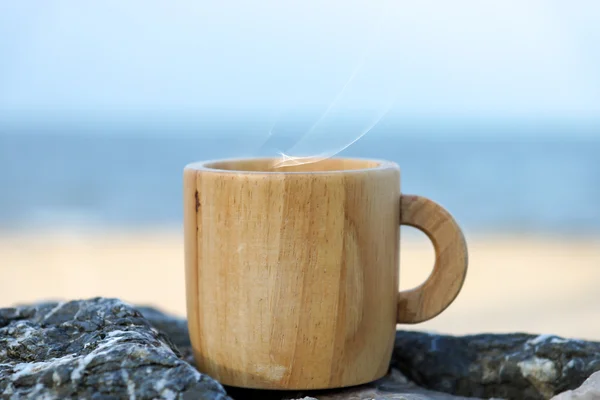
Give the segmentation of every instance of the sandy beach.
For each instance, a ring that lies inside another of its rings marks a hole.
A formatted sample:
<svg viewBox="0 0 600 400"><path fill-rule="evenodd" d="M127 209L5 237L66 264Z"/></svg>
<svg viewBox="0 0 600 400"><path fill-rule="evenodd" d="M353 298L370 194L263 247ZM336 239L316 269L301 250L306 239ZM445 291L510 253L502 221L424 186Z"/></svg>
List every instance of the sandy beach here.
<svg viewBox="0 0 600 400"><path fill-rule="evenodd" d="M459 297L443 314L428 322L401 328L460 334L490 332L528 332L586 339L600 340L600 238L543 238L539 237L468 235L470 266L466 282ZM118 297L135 304L148 304L179 315L185 316L183 241L182 234L174 229L138 232L65 232L14 234L0 233L0 307L49 299L69 299L99 296ZM401 289L414 287L427 277L432 268L433 252L427 241L406 234L402 242L401 265Z"/></svg>

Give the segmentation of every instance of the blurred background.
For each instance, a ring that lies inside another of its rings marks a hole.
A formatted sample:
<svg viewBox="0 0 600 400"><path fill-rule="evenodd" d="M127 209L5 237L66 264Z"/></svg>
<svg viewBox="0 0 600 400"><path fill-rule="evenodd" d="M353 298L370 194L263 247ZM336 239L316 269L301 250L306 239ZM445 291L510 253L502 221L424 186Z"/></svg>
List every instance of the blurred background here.
<svg viewBox="0 0 600 400"><path fill-rule="evenodd" d="M446 313L427 323L403 328L457 333L500 332L532 332L600 340L600 26L600 3L593 0L419 1L375 0L285 1L108 1L84 4L75 0L0 1L0 307L41 300L113 296L185 316L182 222L182 168L189 162L226 157L336 155L390 159L402 167L402 192L424 195L444 205L463 226L469 245L471 266L462 292ZM401 288L417 286L431 271L434 252L422 233L402 227Z"/></svg>

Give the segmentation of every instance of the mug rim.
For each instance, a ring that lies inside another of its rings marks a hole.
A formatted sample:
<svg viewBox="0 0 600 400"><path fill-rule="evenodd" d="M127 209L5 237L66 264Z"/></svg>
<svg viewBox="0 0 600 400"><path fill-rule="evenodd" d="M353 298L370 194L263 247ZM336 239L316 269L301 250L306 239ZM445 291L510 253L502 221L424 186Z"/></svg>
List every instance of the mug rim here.
<svg viewBox="0 0 600 400"><path fill-rule="evenodd" d="M184 169L188 169L206 172L239 174L260 175L304 175L327 174L341 174L364 173L393 169L400 170L398 164L392 161L374 158L354 157L330 157L321 159L312 163L320 162L328 160L334 160L344 162L354 162L375 163L376 165L368 167L345 169L339 169L307 171L289 171L283 170L284 166L279 170L255 170L235 169L215 168L210 166L210 164L225 163L262 162L281 160L281 157L232 157L228 158L215 159L191 162L186 165Z"/></svg>

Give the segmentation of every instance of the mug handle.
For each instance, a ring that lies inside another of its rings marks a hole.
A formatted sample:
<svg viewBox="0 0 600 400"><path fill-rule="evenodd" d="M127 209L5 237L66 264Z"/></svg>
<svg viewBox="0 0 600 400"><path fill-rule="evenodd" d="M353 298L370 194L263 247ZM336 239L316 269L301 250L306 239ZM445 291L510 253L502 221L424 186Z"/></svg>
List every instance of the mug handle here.
<svg viewBox="0 0 600 400"><path fill-rule="evenodd" d="M416 324L433 318L445 310L455 299L462 287L466 276L468 261L466 241L460 228L452 216L440 205L424 197L409 195L401 195L400 202L400 224L415 227L427 235L433 244L435 252L435 263L432 273L424 283L413 289L399 292L398 299L397 322L404 324Z"/></svg>

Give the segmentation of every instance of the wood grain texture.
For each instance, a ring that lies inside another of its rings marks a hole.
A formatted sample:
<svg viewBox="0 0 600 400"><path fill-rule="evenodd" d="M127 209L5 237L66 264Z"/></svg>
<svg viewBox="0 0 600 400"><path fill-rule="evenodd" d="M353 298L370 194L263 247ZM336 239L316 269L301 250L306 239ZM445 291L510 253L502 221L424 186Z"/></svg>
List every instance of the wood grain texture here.
<svg viewBox="0 0 600 400"><path fill-rule="evenodd" d="M184 171L184 205L186 282L188 322L193 350L199 369L226 385L267 389L318 389L350 386L373 381L385 375L389 368L398 314L398 296L400 213L400 174L397 165L387 162L345 159L331 159L311 164L272 169L274 159L249 159L189 164Z"/></svg>
<svg viewBox="0 0 600 400"><path fill-rule="evenodd" d="M414 227L425 233L433 243L435 254L435 262L433 270L428 279L421 285L411 290L400 292L398 298L398 323L413 324L426 321L438 315L452 303L460 291L466 277L468 263L467 246L461 230L452 216L439 205L428 199L419 196L401 195L401 224Z"/></svg>

